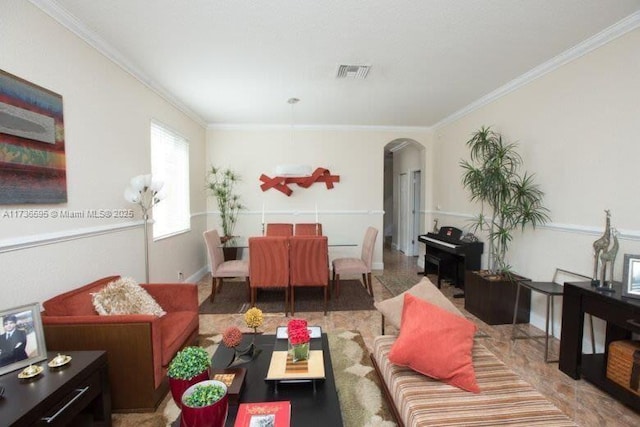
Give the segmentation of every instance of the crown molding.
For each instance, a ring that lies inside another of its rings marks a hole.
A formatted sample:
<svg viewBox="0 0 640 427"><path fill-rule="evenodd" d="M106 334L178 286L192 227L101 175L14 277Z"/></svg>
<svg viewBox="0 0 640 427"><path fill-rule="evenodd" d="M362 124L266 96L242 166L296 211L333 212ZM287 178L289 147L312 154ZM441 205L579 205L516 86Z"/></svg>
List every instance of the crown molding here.
<svg viewBox="0 0 640 427"><path fill-rule="evenodd" d="M54 0L28 0L33 4L88 44L102 54L108 59L130 74L148 88L193 120L201 126L206 128L206 122L196 113L167 91L160 85L149 77L118 51L63 8Z"/></svg>
<svg viewBox="0 0 640 427"><path fill-rule="evenodd" d="M559 68L564 65L581 57L594 50L639 27L640 27L640 10L628 16L620 21L549 60L525 73L501 87L478 99L470 104L433 125L432 128L436 130L454 122L480 108L495 101L504 96Z"/></svg>
<svg viewBox="0 0 640 427"><path fill-rule="evenodd" d="M329 124L325 125L294 125L293 127L289 124L233 124L211 123L207 125L207 129L212 130L257 131L289 131L292 129L302 131L333 131L382 132L405 133L428 132L433 128L426 126L385 126L363 125L333 125Z"/></svg>
<svg viewBox="0 0 640 427"><path fill-rule="evenodd" d="M347 125L312 125L294 126L300 130L345 131L400 132L421 132L437 130L504 96L580 57L639 27L640 23L640 10L544 63L536 67L431 126L369 126ZM201 117L149 77L119 52L64 9L54 0L28 0L33 4L61 24L150 89L204 128L215 130L244 130L261 131L291 129L291 125L237 124L224 124L206 123Z"/></svg>

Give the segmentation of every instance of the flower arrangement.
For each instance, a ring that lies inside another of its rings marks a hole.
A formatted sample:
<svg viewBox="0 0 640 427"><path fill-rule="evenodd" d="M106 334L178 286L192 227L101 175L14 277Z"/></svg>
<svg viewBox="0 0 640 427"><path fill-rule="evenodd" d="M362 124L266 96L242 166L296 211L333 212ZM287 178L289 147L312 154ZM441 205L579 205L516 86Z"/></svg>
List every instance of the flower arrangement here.
<svg viewBox="0 0 640 427"><path fill-rule="evenodd" d="M236 327L228 327L223 333L222 341L225 346L229 348L235 348L241 343L242 339L242 334L240 330Z"/></svg>
<svg viewBox="0 0 640 427"><path fill-rule="evenodd" d="M288 337L291 344L295 346L296 345L304 344L310 342L310 336L309 331L307 327L307 321L303 319L292 319L287 326Z"/></svg>
<svg viewBox="0 0 640 427"><path fill-rule="evenodd" d="M226 394L226 389L221 385L213 383L203 385L199 384L195 385L194 391L184 397L184 404L190 407L202 407L207 406L221 399Z"/></svg>
<svg viewBox="0 0 640 427"><path fill-rule="evenodd" d="M254 334L257 333L257 328L262 326L264 319L262 311L256 307L252 307L244 313L244 319L247 327L254 329Z"/></svg>
<svg viewBox="0 0 640 427"><path fill-rule="evenodd" d="M308 359L309 357L310 334L307 325L307 321L303 319L296 319L294 318L289 321L287 325L288 340L292 359L294 363L300 361Z"/></svg>
<svg viewBox="0 0 640 427"><path fill-rule="evenodd" d="M211 359L206 350L200 347L190 346L178 352L171 362L168 369L167 374L168 377L176 379L188 380L209 369L211 363Z"/></svg>

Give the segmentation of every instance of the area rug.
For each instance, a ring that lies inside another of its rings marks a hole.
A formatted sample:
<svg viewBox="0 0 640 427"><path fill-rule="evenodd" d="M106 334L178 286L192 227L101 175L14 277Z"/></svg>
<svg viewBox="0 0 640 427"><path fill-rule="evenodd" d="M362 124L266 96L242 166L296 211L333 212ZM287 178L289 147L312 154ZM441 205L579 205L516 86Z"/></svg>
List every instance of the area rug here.
<svg viewBox="0 0 640 427"><path fill-rule="evenodd" d="M383 394L381 385L369 358L369 353L362 337L357 331L335 330L327 333L331 352L331 359L343 420L344 427L390 427L395 426L392 415ZM179 419L180 413L169 393L154 413L142 414L114 414L112 418L112 427L152 427L179 426ZM200 334L200 344L212 355L221 339L220 334L214 333Z"/></svg>
<svg viewBox="0 0 640 427"><path fill-rule="evenodd" d="M384 275L376 275L375 277L393 296L398 295L410 288L416 284L422 279L423 275L412 275L400 274L388 275L382 274Z"/></svg>
<svg viewBox="0 0 640 427"><path fill-rule="evenodd" d="M205 299L200 306L199 314L227 314L244 313L250 306L247 300L247 292L244 282L234 282L230 281L224 283L222 290L216 294L214 303L211 303L209 298ZM375 310L373 300L359 280L340 280L340 294L338 298L332 293L327 305L327 311L346 311ZM324 310L324 298L323 289L318 287L297 287L295 293L295 312L319 312ZM256 304L264 313L273 313L284 312L284 290L259 290Z"/></svg>

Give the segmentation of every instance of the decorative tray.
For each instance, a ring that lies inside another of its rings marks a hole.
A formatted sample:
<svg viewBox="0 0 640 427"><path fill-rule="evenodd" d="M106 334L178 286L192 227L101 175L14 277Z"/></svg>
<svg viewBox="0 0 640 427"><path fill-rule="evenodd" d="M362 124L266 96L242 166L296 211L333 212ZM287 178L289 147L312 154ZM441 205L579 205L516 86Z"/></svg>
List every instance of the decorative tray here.
<svg viewBox="0 0 640 427"><path fill-rule="evenodd" d="M65 365L71 361L72 357L67 355L62 355L58 354L58 355L48 362L48 366L54 368L60 367Z"/></svg>
<svg viewBox="0 0 640 427"><path fill-rule="evenodd" d="M40 366L36 366L30 365L30 366L26 368L18 374L18 378L23 379L31 378L36 376L43 372L44 367Z"/></svg>
<svg viewBox="0 0 640 427"><path fill-rule="evenodd" d="M311 350L309 353L309 359L305 361L301 361L293 363L291 357L287 351L275 351L273 352L266 380L285 381L324 379L325 377L323 354L323 350Z"/></svg>

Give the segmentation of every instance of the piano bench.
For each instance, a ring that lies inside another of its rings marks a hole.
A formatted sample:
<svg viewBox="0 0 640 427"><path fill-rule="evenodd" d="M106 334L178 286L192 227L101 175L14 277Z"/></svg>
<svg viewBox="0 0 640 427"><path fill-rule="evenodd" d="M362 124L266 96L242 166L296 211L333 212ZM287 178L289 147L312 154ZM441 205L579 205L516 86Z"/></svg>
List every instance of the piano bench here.
<svg viewBox="0 0 640 427"><path fill-rule="evenodd" d="M438 256L431 254L425 253L424 257L425 261L425 274L427 269L426 263L428 263L436 266L437 270L437 288L441 290L441 269L445 264L450 263L455 263L454 257L446 256ZM457 266L454 265L455 276L455 283L458 283L458 275Z"/></svg>

